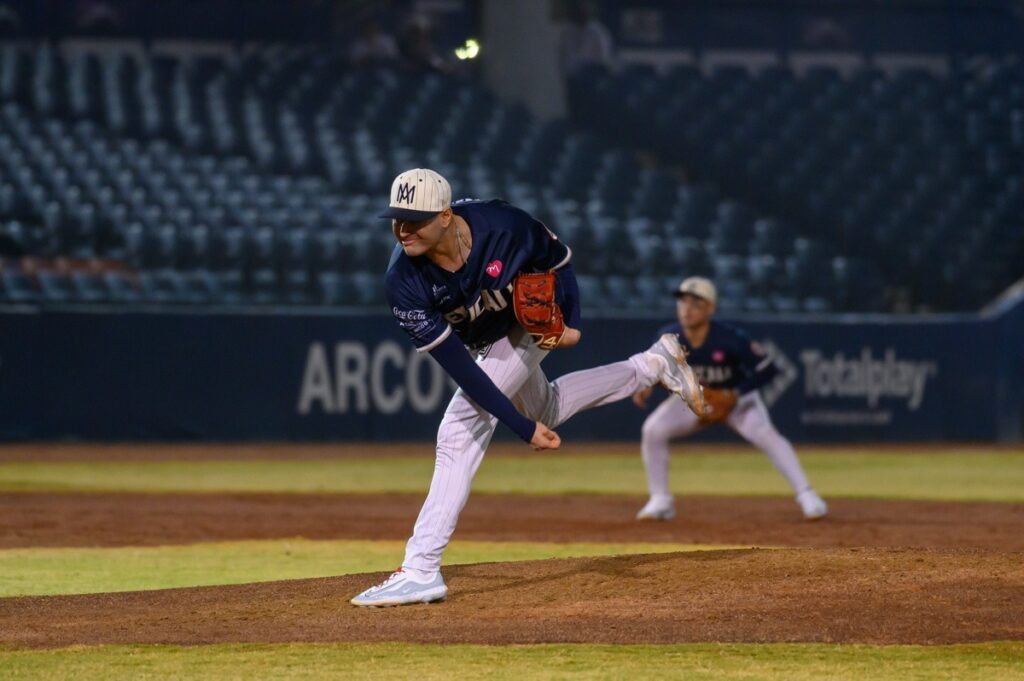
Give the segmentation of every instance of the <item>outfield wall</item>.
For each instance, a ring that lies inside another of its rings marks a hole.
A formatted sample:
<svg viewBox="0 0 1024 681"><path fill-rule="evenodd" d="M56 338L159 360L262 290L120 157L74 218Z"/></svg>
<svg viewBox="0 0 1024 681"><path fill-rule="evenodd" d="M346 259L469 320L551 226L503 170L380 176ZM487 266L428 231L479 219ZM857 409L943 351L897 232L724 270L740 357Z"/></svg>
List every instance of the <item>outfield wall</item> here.
<svg viewBox="0 0 1024 681"><path fill-rule="evenodd" d="M29 311L0 313L0 439L178 440L431 440L452 388L445 375L429 357L416 354L389 317L350 313L139 312ZM747 319L740 322L777 357L783 372L763 391L781 431L796 441L1020 441L1024 416L1024 307L1018 298L982 315L925 317L848 316L808 319ZM663 319L602 318L585 321L580 347L552 353L543 364L550 377L620 359L647 346ZM627 402L582 414L559 430L566 437L578 439L635 439L644 414ZM725 428L703 433L706 439L733 439Z"/></svg>

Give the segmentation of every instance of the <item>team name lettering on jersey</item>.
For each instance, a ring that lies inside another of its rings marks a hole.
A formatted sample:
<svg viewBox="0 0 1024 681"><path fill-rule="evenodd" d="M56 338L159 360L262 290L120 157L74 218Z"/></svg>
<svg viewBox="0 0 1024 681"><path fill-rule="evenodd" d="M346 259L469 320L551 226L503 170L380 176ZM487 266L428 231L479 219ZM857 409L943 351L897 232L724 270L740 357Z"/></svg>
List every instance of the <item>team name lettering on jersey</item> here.
<svg viewBox="0 0 1024 681"><path fill-rule="evenodd" d="M481 294L469 308L461 307L444 314L445 319L454 326L463 322L468 318L471 322L475 320L485 311L497 312L506 309L510 303L513 287L511 283L503 290L493 290L485 289L481 290Z"/></svg>
<svg viewBox="0 0 1024 681"><path fill-rule="evenodd" d="M732 379L733 371L731 366L712 366L694 365L694 370L700 382L708 385L726 383Z"/></svg>

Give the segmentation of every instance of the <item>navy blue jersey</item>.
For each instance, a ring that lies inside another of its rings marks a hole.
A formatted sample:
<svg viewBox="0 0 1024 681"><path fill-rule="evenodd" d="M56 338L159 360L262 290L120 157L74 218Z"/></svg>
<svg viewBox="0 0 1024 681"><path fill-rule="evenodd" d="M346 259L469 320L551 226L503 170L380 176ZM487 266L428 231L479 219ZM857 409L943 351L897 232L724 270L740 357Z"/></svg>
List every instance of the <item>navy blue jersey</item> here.
<svg viewBox="0 0 1024 681"><path fill-rule="evenodd" d="M752 340L745 332L733 326L712 320L707 336L700 347L694 348L686 338L678 322L666 326L659 332L678 334L680 342L689 352L687 361L693 368L702 385L713 388L738 389L742 394L758 388L773 378L777 371L771 359L756 341Z"/></svg>
<svg viewBox="0 0 1024 681"><path fill-rule="evenodd" d="M399 243L394 250L385 277L385 286L388 303L397 321L420 351L432 350L454 330L463 343L473 348L482 347L505 337L516 324L512 306L512 281L519 272L539 272L563 267L569 263L572 251L540 222L524 211L501 200L480 201L463 199L452 204L453 212L464 219L470 227L472 238L471 250L466 264L456 272L449 272L437 266L425 256L408 257Z"/></svg>

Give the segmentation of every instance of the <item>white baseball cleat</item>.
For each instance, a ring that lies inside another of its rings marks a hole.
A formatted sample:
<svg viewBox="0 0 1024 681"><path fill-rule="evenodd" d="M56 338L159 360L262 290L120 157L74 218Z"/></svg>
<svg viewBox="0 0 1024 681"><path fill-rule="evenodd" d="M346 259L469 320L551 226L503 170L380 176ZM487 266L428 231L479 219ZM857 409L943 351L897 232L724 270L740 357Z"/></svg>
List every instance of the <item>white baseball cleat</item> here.
<svg viewBox="0 0 1024 681"><path fill-rule="evenodd" d="M436 573L429 581L425 582L418 581L409 573L400 568L379 585L370 588L350 600L353 605L364 607L385 607L442 601L447 597L447 587L440 573Z"/></svg>
<svg viewBox="0 0 1024 681"><path fill-rule="evenodd" d="M828 514L828 508L826 502L812 489L807 489L796 496L796 500L801 509L804 518L808 520L815 520L823 518Z"/></svg>
<svg viewBox="0 0 1024 681"><path fill-rule="evenodd" d="M676 515L674 504L674 500L672 496L652 496L642 509L636 515L636 520L648 520L665 521L673 519Z"/></svg>
<svg viewBox="0 0 1024 681"><path fill-rule="evenodd" d="M704 417L707 409L702 388L692 368L686 361L687 351L680 345L677 335L666 332L647 352L648 356L655 358L661 368L659 372L659 379L666 389L678 395L696 415Z"/></svg>

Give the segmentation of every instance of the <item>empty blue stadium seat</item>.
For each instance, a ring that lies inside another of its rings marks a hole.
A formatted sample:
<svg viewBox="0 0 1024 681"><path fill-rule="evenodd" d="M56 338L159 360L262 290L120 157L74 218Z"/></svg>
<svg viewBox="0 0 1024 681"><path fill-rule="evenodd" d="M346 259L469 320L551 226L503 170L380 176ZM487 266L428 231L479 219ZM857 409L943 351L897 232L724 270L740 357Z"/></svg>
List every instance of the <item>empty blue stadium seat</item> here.
<svg viewBox="0 0 1024 681"><path fill-rule="evenodd" d="M210 267L212 260L212 253L210 228L204 225L182 227L180 232L181 236L178 246L178 256L179 268L185 270L203 269Z"/></svg>
<svg viewBox="0 0 1024 681"><path fill-rule="evenodd" d="M166 270L147 271L141 272L138 278L143 301L148 303L167 304L186 302L185 283L181 275L177 271L164 269Z"/></svg>
<svg viewBox="0 0 1024 681"><path fill-rule="evenodd" d="M742 304L745 311L754 314L766 314L773 311L773 307L771 301L766 297L762 295L748 295L743 298Z"/></svg>
<svg viewBox="0 0 1024 681"><path fill-rule="evenodd" d="M800 311L800 301L796 298L788 295L778 294L770 297L771 307L777 312L787 314L792 314Z"/></svg>
<svg viewBox="0 0 1024 681"><path fill-rule="evenodd" d="M284 294L285 300L290 304L301 305L310 303L313 298L313 291L312 280L308 271L304 269L287 271L284 277L285 293Z"/></svg>
<svg viewBox="0 0 1024 681"><path fill-rule="evenodd" d="M356 293L347 278L334 271L324 271L317 274L317 289L320 303L330 306L349 306L354 304Z"/></svg>
<svg viewBox="0 0 1024 681"><path fill-rule="evenodd" d="M714 279L724 282L729 281L743 281L746 277L746 263L744 258L739 255L725 254L714 256L711 261L714 275Z"/></svg>
<svg viewBox="0 0 1024 681"><path fill-rule="evenodd" d="M771 255L759 255L747 257L746 264L747 270L746 277L753 290L763 295L767 295L785 287L786 270L783 264L775 257Z"/></svg>
<svg viewBox="0 0 1024 681"><path fill-rule="evenodd" d="M578 285L581 301L581 305L602 305L605 298L603 287L599 278L592 275L582 274L584 275L577 275Z"/></svg>
<svg viewBox="0 0 1024 681"><path fill-rule="evenodd" d="M272 269L276 267L277 261L277 253L275 233L273 229L268 227L262 227L249 233L249 248L250 266L255 269Z"/></svg>
<svg viewBox="0 0 1024 681"><path fill-rule="evenodd" d="M803 299L802 308L806 313L819 314L830 312L832 307L828 300L822 297L814 296Z"/></svg>
<svg viewBox="0 0 1024 681"><path fill-rule="evenodd" d="M716 278L716 287L718 291L718 308L726 312L744 309L746 300L748 296L748 287L746 282L742 279L720 278Z"/></svg>
<svg viewBox="0 0 1024 681"><path fill-rule="evenodd" d="M216 281L214 291L218 297L216 302L226 305L239 305L245 300L243 273L239 269L219 271L214 274Z"/></svg>
<svg viewBox="0 0 1024 681"><path fill-rule="evenodd" d="M281 300L281 293L276 272L271 269L260 269L252 272L249 290L249 297L251 301L257 304L275 304Z"/></svg>
<svg viewBox="0 0 1024 681"><path fill-rule="evenodd" d="M665 287L662 278L648 275L642 275L636 279L636 290L638 298L637 309L661 310L671 306L673 289Z"/></svg>
<svg viewBox="0 0 1024 681"><path fill-rule="evenodd" d="M753 226L753 235L749 245L749 254L754 255L769 255L777 257L783 257L793 251L794 234L783 222L769 218L756 220Z"/></svg>
<svg viewBox="0 0 1024 681"><path fill-rule="evenodd" d="M878 311L884 308L883 289L882 279L875 266L869 260L841 257L833 258L831 264L834 278L837 302L845 309L859 311Z"/></svg>
<svg viewBox="0 0 1024 681"><path fill-rule="evenodd" d="M132 303L137 302L142 299L142 294L139 286L134 279L125 273L113 271L108 271L101 276L103 280L112 300L119 303Z"/></svg>
<svg viewBox="0 0 1024 681"><path fill-rule="evenodd" d="M220 281L213 273L207 270L197 270L190 272L183 273L181 277L182 281L181 293L183 302L195 305L204 305L222 302L222 295Z"/></svg>
<svg viewBox="0 0 1024 681"><path fill-rule="evenodd" d="M102 277L91 272L75 271L70 274L72 284L75 290L75 296L79 301L87 303L98 303L107 302L110 298L110 293Z"/></svg>
<svg viewBox="0 0 1024 681"><path fill-rule="evenodd" d="M44 270L37 271L37 277L43 301L53 303L63 303L72 302L77 299L77 292L68 275L63 272Z"/></svg>
<svg viewBox="0 0 1024 681"><path fill-rule="evenodd" d="M328 230L314 234L312 247L313 251L313 268L319 271L339 270L341 263L341 238L339 232L334 230Z"/></svg>
<svg viewBox="0 0 1024 681"><path fill-rule="evenodd" d="M360 305L372 305L384 302L383 289L381 285L382 276L364 272L357 272L350 275L349 279L355 290L355 294Z"/></svg>
<svg viewBox="0 0 1024 681"><path fill-rule="evenodd" d="M282 266L289 270L305 270L310 267L312 260L309 235L307 231L302 229L295 229L285 233L281 240L281 254Z"/></svg>
<svg viewBox="0 0 1024 681"><path fill-rule="evenodd" d="M0 280L3 284L3 295L6 300L13 303L29 303L37 301L40 295L39 290L30 277L23 273L18 271L6 270L0 271Z"/></svg>
<svg viewBox="0 0 1024 681"><path fill-rule="evenodd" d="M148 232L145 237L146 246L143 252L142 265L148 268L172 268L176 265L178 244L177 228L173 224L164 223L153 231Z"/></svg>
<svg viewBox="0 0 1024 681"><path fill-rule="evenodd" d="M629 308L637 302L637 297L632 278L619 275L612 275L605 278L604 284L607 297L604 302L607 306L612 307Z"/></svg>
<svg viewBox="0 0 1024 681"><path fill-rule="evenodd" d="M222 270L243 267L248 263L248 245L249 241L247 230L240 227L229 227L215 232L212 236L211 248L212 264L214 268Z"/></svg>

